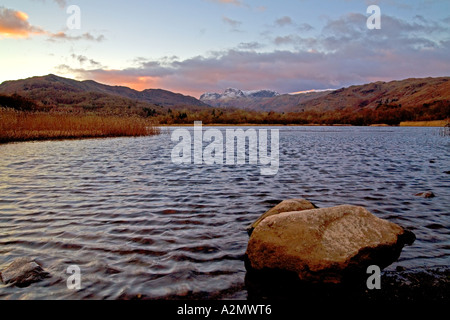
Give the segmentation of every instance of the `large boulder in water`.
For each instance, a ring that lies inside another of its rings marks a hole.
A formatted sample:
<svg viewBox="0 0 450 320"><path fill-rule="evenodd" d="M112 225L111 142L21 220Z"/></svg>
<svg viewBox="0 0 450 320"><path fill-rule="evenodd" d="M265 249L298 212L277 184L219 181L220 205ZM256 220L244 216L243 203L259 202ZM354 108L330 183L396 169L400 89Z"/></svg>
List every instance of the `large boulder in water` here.
<svg viewBox="0 0 450 320"><path fill-rule="evenodd" d="M345 205L337 207L309 210L297 212L287 212L267 217L257 225L250 238L246 254L248 270L256 271L286 271L297 274L300 280L327 283L339 283L350 277L365 274L369 266L376 265L383 269L397 260L405 244L412 244L415 240L414 234L391 222L378 218L362 207Z"/></svg>
<svg viewBox="0 0 450 320"><path fill-rule="evenodd" d="M12 262L9 266L0 273L0 279L4 284L8 284L13 285L19 287L25 287L33 283L41 281L49 275L38 263L31 259L27 258L18 258Z"/></svg>
<svg viewBox="0 0 450 320"><path fill-rule="evenodd" d="M273 208L269 210L251 225L247 227L247 232L251 235L253 231L258 225L262 221L266 218L275 215L286 212L291 212L298 211L309 210L317 208L316 206L309 201L304 199L291 199L289 200L285 200Z"/></svg>

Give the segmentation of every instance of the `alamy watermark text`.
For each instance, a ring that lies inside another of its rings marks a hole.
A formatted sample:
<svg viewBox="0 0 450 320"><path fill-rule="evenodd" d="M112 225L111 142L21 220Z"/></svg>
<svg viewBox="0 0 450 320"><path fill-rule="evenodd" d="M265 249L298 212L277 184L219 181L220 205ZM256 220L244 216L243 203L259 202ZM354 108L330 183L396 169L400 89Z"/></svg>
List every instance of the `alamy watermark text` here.
<svg viewBox="0 0 450 320"><path fill-rule="evenodd" d="M245 131L242 129L227 129L225 133L225 139L221 130L213 129L203 130L202 122L195 122L193 137L190 130L184 129L175 129L172 135L172 141L178 144L173 148L171 156L173 164L220 165L246 165L247 163L251 165L261 165L260 172L262 176L273 176L277 174L279 169L279 129L274 129L270 130L270 146L269 143L269 130L265 129L249 129ZM209 144L204 148L204 143Z"/></svg>

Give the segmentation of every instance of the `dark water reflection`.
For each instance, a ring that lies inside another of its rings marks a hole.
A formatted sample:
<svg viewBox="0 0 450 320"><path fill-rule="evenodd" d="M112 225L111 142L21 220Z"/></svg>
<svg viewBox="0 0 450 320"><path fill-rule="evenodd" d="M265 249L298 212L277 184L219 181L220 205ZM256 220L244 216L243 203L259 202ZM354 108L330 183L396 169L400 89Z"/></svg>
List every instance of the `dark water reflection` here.
<svg viewBox="0 0 450 320"><path fill-rule="evenodd" d="M53 299L108 299L127 298L139 295L150 298L187 297L241 299L248 298L244 280L246 274L243 259L248 240L245 227L268 209L283 199L304 197L321 207L345 204L363 205L378 216L390 220L414 231L418 239L413 246L405 248L399 262L391 266L389 271L400 265L407 268L450 264L449 222L450 210L450 174L449 139L438 135L438 128L330 128L290 127L280 129L280 170L276 177L263 177L256 166L181 166L172 164L170 156L173 145L168 134L147 138L23 143L0 146L0 270L15 258L24 256L35 257L54 277L24 289L0 286L0 298ZM70 292L66 286L66 268L74 263L82 269L82 291ZM417 192L432 190L438 196L432 200L415 197Z"/></svg>

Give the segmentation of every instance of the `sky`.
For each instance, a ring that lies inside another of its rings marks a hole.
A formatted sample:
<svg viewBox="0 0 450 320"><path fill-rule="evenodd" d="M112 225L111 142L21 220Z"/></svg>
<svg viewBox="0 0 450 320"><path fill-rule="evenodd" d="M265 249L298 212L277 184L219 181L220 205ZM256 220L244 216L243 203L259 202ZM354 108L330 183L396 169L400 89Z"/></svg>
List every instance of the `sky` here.
<svg viewBox="0 0 450 320"><path fill-rule="evenodd" d="M139 90L159 88L197 97L206 92L221 92L230 87L246 90L271 89L280 93L339 88L378 81L400 80L412 77L429 77L450 76L450 0L444 0L230 0L129 0L125 1L85 0L0 0L0 82L52 74L79 80L92 80L111 85L123 85ZM381 10L381 29L368 29L367 22L371 14L366 11L370 5L378 5ZM79 9L79 21L73 11L67 9L75 4Z"/></svg>

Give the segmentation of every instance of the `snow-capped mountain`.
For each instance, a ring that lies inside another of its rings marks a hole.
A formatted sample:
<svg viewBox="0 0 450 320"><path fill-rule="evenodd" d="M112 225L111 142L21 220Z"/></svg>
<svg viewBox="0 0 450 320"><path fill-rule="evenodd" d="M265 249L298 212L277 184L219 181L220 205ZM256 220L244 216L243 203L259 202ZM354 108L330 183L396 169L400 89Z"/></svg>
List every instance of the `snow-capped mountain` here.
<svg viewBox="0 0 450 320"><path fill-rule="evenodd" d="M223 101L224 100L243 98L270 98L275 97L280 95L279 93L271 90L259 90L245 91L238 89L232 88L228 88L222 93L206 93L201 96L200 100L206 103L210 103L219 100Z"/></svg>
<svg viewBox="0 0 450 320"><path fill-rule="evenodd" d="M245 91L233 88L228 88L222 93L205 93L200 97L200 101L212 107L229 108L235 108L262 111L283 111L297 110L299 104L317 97L325 95L329 93L328 91L324 92L318 91L310 91L300 92L293 94L279 94L278 92L270 90L259 90Z"/></svg>

